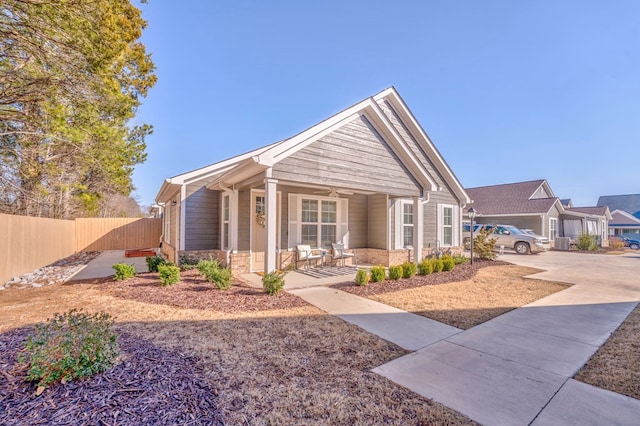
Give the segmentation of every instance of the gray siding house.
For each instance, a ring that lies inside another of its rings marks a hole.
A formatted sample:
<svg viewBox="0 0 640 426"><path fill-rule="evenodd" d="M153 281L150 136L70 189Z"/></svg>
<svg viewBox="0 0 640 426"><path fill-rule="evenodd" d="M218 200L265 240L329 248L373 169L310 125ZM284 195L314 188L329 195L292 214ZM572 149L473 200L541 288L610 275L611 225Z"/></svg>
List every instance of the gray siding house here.
<svg viewBox="0 0 640 426"><path fill-rule="evenodd" d="M612 219L609 224L609 235L626 235L632 238L637 238L640 234L640 194L628 194L626 195L614 195L600 196L598 202L597 206L606 206L611 210Z"/></svg>
<svg viewBox="0 0 640 426"><path fill-rule="evenodd" d="M395 89L391 87L358 103L290 138L165 180L156 197L156 203L162 207L163 223L162 250L171 260L178 261L181 255L214 256L232 267L234 273L257 271L267 272L286 267L295 260L296 244L308 244L313 247L331 249L331 243L338 242L357 252L358 262L389 265L404 262L410 254L416 262L439 247L455 250L461 248L461 214L469 198L458 180Z"/></svg>
<svg viewBox="0 0 640 426"><path fill-rule="evenodd" d="M469 207L473 206L477 212L476 222L481 223L496 223L512 225L522 229L530 229L539 235L546 236L552 241L559 237L567 237L575 241L582 232L597 236L600 244L606 244L608 221L612 218L607 207L572 207L571 200L561 200L555 196L546 179L505 184L465 189L472 200Z"/></svg>

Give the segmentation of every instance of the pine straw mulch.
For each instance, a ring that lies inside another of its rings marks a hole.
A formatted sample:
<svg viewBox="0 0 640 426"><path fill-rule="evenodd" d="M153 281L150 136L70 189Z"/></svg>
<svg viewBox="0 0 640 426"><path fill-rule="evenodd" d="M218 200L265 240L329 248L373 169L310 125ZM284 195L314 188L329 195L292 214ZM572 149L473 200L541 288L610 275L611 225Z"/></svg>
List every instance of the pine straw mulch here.
<svg viewBox="0 0 640 426"><path fill-rule="evenodd" d="M454 282L466 281L473 277L479 269L491 266L495 266L510 265L510 262L482 260L474 260L474 264L468 263L458 265L451 271L446 271L435 273L428 275L417 275L408 279L393 280L387 279L378 283L371 282L366 286L359 286L353 282L348 282L336 284L332 287L360 296L365 297L394 292L430 285L437 285Z"/></svg>
<svg viewBox="0 0 640 426"><path fill-rule="evenodd" d="M584 367L573 377L577 380L634 398L640 399L640 342L637 338L640 334L640 305L638 305L598 351L594 354Z"/></svg>
<svg viewBox="0 0 640 426"><path fill-rule="evenodd" d="M90 282L98 285L101 290L114 297L159 305L201 310L212 310L224 313L240 313L287 309L305 306L308 304L300 298L284 291L275 296L270 296L261 289L255 288L237 280L233 281L233 286L227 290L219 290L215 284L207 282L196 269L181 272L181 281L171 286L161 287L157 273L143 273L129 279L121 281L113 281L109 279L96 280Z"/></svg>
<svg viewBox="0 0 640 426"><path fill-rule="evenodd" d="M0 334L0 425L137 425L144 424L223 425L224 421L217 407L217 395L205 379L201 368L196 366L195 359L173 351L161 349L146 341L125 332L120 332L118 340L120 354L117 364L105 372L83 380L51 385L39 396L35 395L37 384L24 381L26 366L17 360L24 341L33 329L24 327Z"/></svg>

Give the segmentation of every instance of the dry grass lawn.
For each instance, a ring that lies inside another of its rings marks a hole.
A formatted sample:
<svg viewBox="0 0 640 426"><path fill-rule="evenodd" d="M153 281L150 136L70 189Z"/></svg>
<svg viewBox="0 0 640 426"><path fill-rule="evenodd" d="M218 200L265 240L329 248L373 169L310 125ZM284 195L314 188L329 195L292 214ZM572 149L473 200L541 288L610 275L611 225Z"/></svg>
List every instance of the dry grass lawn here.
<svg viewBox="0 0 640 426"><path fill-rule="evenodd" d="M567 284L523 278L525 276L541 271L537 269L514 265L492 266L480 269L474 277L466 281L414 288L401 291L370 296L374 300L448 324L461 329L468 329L509 311L566 288Z"/></svg>

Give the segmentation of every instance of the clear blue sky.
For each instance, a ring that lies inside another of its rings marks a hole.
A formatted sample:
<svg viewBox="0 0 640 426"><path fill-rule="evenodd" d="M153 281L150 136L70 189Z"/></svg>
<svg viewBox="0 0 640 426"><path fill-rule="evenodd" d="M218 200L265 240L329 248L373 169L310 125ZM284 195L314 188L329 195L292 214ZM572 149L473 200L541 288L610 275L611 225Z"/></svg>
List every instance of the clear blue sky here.
<svg viewBox="0 0 640 426"><path fill-rule="evenodd" d="M640 1L375 1L186 1L178 3L155 0L139 6L149 23L143 39L157 66L158 82L140 108L137 121L153 124L155 133L148 138L148 160L134 170L134 181L140 203L151 205L164 179L294 135L347 107L390 86L395 86L464 186L471 187L546 178L557 197L573 199L576 206L595 205L599 195L640 193Z"/></svg>

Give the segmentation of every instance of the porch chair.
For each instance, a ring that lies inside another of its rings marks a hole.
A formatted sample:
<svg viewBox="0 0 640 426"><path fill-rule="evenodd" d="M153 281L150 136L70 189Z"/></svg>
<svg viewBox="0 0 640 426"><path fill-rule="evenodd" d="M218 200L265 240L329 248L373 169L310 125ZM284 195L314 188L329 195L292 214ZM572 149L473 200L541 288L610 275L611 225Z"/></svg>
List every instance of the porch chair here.
<svg viewBox="0 0 640 426"><path fill-rule="evenodd" d="M332 257L332 261L337 260L342 260L342 266L345 267L345 259L349 258L353 258L353 263L357 268L357 262L355 250L351 253L346 251L344 244L338 243L332 243L333 253Z"/></svg>
<svg viewBox="0 0 640 426"><path fill-rule="evenodd" d="M322 250L318 249L312 249L310 245L297 245L296 248L297 251L296 268L299 261L305 261L305 266L307 270L310 265L310 261L313 260L315 261L315 265L317 268L317 262L320 258L321 262L323 268L324 266L324 260Z"/></svg>

